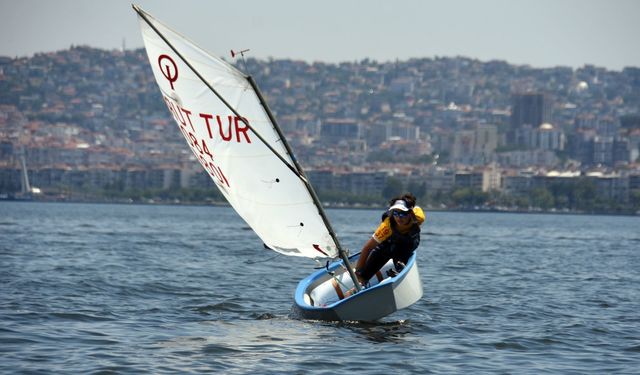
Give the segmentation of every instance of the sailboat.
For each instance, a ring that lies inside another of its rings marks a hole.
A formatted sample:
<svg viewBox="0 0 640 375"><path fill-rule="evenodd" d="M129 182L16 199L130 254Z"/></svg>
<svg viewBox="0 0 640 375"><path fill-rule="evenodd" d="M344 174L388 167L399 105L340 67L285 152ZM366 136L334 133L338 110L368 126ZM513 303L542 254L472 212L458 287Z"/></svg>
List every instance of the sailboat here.
<svg viewBox="0 0 640 375"><path fill-rule="evenodd" d="M26 147L22 146L19 151L20 178L21 182L21 190L12 195L6 194L0 195L0 200L8 200L6 199L21 201L30 201L41 194L43 193L40 188L32 186L29 179L29 175L26 163L26 153L25 148Z"/></svg>
<svg viewBox="0 0 640 375"><path fill-rule="evenodd" d="M300 282L294 296L294 310L303 319L373 321L414 303L422 297L422 286L414 256L399 274L375 279L367 289L358 284L352 265L359 255L350 258L340 243L318 198L253 78L225 61L208 53L165 25L134 4L133 9L137 12L145 47L154 76L162 94L162 98L194 155L228 202L264 243L265 247L285 255L332 261L323 269L314 273ZM392 267L391 262L384 267Z"/></svg>

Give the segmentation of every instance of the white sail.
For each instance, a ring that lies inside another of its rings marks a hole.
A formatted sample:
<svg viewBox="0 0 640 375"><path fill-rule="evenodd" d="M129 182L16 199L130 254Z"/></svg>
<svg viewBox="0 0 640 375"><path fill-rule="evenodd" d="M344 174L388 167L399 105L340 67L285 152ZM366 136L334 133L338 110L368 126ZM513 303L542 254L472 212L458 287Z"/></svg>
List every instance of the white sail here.
<svg viewBox="0 0 640 375"><path fill-rule="evenodd" d="M311 196L259 98L246 76L228 63L209 54L136 7L149 61L165 102L193 153L231 205L268 247L283 254L310 257L335 257L338 253L337 245L326 226ZM240 117L244 118L255 132L250 129Z"/></svg>

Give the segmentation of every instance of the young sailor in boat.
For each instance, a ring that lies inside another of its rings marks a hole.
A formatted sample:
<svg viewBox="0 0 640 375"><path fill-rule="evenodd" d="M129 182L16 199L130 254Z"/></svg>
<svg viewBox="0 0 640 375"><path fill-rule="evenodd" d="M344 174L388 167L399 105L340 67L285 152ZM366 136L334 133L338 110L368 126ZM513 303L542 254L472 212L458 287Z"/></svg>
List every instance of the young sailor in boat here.
<svg viewBox="0 0 640 375"><path fill-rule="evenodd" d="M410 192L391 200L389 209L383 214L381 223L372 236L364 245L356 266L356 274L362 284L366 285L369 279L379 271L389 260L393 259L396 272L400 272L404 267L411 256L420 243L420 227L426 218L422 209L416 205L416 198ZM391 276L398 274L392 272Z"/></svg>

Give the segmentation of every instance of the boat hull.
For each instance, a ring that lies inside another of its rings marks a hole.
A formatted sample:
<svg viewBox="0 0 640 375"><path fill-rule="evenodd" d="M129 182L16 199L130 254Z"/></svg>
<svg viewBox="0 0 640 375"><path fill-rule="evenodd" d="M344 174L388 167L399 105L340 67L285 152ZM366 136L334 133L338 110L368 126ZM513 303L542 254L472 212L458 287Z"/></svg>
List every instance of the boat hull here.
<svg viewBox="0 0 640 375"><path fill-rule="evenodd" d="M328 268L314 273L301 281L296 289L294 309L297 315L305 319L329 321L375 321L411 305L419 300L423 294L423 290L416 259L415 252L403 270L398 275L391 277L386 275L387 271L393 267L392 261L388 262L377 275L370 280L370 287L350 296L348 292L353 290L353 284L341 261L330 264ZM353 263L357 262L359 253L349 260ZM333 277L329 272L334 273Z"/></svg>

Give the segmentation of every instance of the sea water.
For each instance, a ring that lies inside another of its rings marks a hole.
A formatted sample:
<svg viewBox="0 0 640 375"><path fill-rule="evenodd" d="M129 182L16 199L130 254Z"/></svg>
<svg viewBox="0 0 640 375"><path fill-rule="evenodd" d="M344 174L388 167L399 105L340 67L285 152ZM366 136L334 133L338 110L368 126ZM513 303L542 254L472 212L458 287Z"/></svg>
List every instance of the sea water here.
<svg viewBox="0 0 640 375"><path fill-rule="evenodd" d="M418 259L425 295L418 303L374 323L300 321L290 313L297 282L313 271L314 261L279 255L263 248L262 243L232 209L226 207L114 205L0 202L0 373L133 373L316 374L470 373L567 374L639 373L640 366L640 217L427 212ZM327 210L343 246L357 252L379 222L379 210Z"/></svg>

